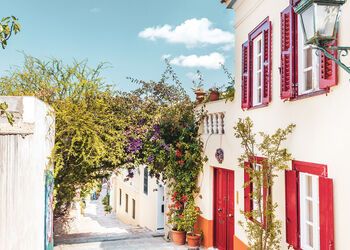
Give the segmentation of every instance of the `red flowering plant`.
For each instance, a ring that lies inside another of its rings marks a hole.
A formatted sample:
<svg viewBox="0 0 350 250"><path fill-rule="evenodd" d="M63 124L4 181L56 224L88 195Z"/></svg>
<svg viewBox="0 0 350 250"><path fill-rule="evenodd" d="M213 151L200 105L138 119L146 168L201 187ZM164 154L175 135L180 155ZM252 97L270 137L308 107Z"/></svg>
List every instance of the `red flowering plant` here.
<svg viewBox="0 0 350 250"><path fill-rule="evenodd" d="M171 202L168 207L169 209L167 213L168 219L168 223L172 225L172 229L176 231L185 231L184 220L184 211L185 205L188 199L186 195L181 196L178 192L174 192L171 197Z"/></svg>

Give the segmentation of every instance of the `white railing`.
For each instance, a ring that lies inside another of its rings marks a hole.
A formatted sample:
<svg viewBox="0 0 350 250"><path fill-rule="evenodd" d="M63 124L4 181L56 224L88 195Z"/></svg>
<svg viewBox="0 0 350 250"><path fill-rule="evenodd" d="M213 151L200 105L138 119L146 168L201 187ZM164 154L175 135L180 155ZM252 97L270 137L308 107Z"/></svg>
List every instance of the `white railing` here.
<svg viewBox="0 0 350 250"><path fill-rule="evenodd" d="M219 113L212 113L208 114L204 117L203 124L203 133L206 134L225 134L225 125L224 121L225 117L225 114L221 112L217 112Z"/></svg>

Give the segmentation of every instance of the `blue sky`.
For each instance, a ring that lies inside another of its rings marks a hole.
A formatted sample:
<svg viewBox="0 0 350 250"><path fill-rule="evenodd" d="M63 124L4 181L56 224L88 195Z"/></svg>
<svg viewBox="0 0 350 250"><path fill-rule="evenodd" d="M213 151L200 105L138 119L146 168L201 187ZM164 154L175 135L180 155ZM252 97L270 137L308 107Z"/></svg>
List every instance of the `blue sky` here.
<svg viewBox="0 0 350 250"><path fill-rule="evenodd" d="M22 26L22 31L11 39L7 48L0 52L0 75L6 74L6 70L15 65L22 65L23 59L21 52L43 59L53 57L61 59L67 64L74 59L80 60L88 59L90 66L95 66L100 62L108 62L111 67L105 70L103 74L107 82L113 84L119 89L128 90L134 87L125 77L129 76L146 80L158 80L164 69L163 57L168 57L188 91L192 87L191 78L198 68L203 73L205 81L205 88L226 83L227 79L221 69L217 67L218 62L224 61L229 70L233 70L233 11L225 9L219 0L150 0L146 1L136 0L132 1L110 0L62 0L58 1L40 0L12 0L3 3L0 12L0 17L11 15L18 17Z"/></svg>

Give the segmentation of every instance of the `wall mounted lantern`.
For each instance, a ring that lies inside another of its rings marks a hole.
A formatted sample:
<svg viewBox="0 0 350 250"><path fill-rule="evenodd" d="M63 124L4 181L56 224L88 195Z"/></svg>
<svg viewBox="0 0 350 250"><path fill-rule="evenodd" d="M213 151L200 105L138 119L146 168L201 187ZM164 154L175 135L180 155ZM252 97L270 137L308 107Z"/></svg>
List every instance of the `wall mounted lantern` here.
<svg viewBox="0 0 350 250"><path fill-rule="evenodd" d="M312 47L321 51L329 58L349 73L350 73L350 67L346 66L340 59L340 56L347 56L350 47L334 46L328 45L336 40L337 36L340 16L341 11L341 7L345 2L345 0L303 0L295 7L295 11L300 17L306 44L310 44ZM338 57L333 56L329 51L338 51Z"/></svg>

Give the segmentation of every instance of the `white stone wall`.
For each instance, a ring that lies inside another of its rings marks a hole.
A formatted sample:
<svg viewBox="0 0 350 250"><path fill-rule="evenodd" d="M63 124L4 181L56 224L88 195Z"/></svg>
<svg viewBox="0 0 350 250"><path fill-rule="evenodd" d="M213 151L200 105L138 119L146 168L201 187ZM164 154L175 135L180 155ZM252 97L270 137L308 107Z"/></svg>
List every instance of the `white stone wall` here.
<svg viewBox="0 0 350 250"><path fill-rule="evenodd" d="M9 104L8 112L14 113L16 119L13 127L8 124L7 120L3 117L0 118L0 249L13 250L37 250L44 249L44 245L45 233L44 229L45 221L45 169L53 169L49 162L49 157L54 144L54 122L53 113L49 106L33 97L0 97L0 102L5 102Z"/></svg>

